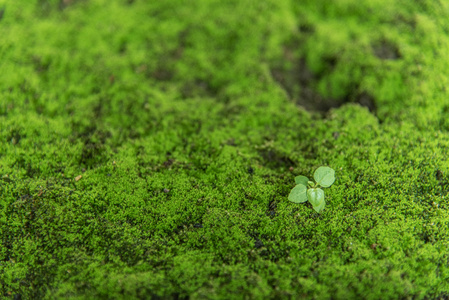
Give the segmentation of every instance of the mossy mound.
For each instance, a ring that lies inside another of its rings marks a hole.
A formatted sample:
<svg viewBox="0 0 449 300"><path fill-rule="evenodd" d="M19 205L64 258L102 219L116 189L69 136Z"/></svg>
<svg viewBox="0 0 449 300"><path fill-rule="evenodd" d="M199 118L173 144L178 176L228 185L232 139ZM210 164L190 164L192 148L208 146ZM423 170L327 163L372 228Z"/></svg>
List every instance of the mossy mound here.
<svg viewBox="0 0 449 300"><path fill-rule="evenodd" d="M281 298L340 299L443 299L449 297L449 60L449 6L443 1L400 1L372 0L307 1L271 0L219 1L67 0L19 0L0 3L0 186L0 296L15 299L277 299ZM326 209L318 215L308 203L296 204L286 200L297 175L309 176L322 164L336 169L337 181L326 192Z"/></svg>

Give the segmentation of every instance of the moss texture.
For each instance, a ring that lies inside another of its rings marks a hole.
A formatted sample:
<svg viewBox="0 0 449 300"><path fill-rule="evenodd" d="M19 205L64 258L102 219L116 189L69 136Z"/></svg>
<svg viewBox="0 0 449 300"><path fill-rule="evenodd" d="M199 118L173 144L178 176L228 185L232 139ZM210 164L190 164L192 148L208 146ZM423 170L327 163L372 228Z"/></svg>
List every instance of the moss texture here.
<svg viewBox="0 0 449 300"><path fill-rule="evenodd" d="M449 297L449 16L448 1L327 0L240 0L154 1L132 0L18 0L0 2L0 239L0 297L15 299L362 299L441 299ZM337 181L326 192L326 209L319 215L307 204L293 204L286 199L297 175L309 176L322 164L336 169Z"/></svg>

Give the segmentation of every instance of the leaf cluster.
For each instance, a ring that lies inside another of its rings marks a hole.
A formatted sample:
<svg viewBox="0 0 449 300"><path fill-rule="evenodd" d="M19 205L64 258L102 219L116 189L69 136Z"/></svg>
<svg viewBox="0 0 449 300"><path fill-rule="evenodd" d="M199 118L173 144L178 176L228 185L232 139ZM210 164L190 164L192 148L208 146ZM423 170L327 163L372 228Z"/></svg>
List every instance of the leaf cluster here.
<svg viewBox="0 0 449 300"><path fill-rule="evenodd" d="M302 203L307 201L307 200L311 203L314 210L318 213L325 209L324 191L320 188L325 188L329 187L334 183L335 179L335 171L331 168L322 166L317 169L314 174L315 183L304 176L299 176L295 177L296 186L292 190L289 195L288 199L293 202L298 203Z"/></svg>

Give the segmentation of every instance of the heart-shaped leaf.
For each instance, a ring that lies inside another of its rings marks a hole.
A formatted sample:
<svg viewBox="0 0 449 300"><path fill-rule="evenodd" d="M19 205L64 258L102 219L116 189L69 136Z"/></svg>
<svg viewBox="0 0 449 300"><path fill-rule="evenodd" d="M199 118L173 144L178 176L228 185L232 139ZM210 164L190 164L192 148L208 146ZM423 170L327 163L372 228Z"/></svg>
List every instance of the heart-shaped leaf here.
<svg viewBox="0 0 449 300"><path fill-rule="evenodd" d="M320 167L315 171L314 176L314 178L317 183L322 187L328 187L332 185L334 183L335 179L335 171L332 169L328 167Z"/></svg>
<svg viewBox="0 0 449 300"><path fill-rule="evenodd" d="M324 199L323 199L320 204L321 205L315 206L313 206L313 209L318 213L320 213L323 209L324 211L325 206L325 202Z"/></svg>
<svg viewBox="0 0 449 300"><path fill-rule="evenodd" d="M298 184L292 189L289 195L288 199L293 202L298 203L306 202L308 200L307 195L307 188L306 186L302 184Z"/></svg>
<svg viewBox="0 0 449 300"><path fill-rule="evenodd" d="M300 176L295 177L295 183L298 184L304 184L302 185L307 186L308 182L309 181L307 177L303 176L300 175Z"/></svg>
<svg viewBox="0 0 449 300"><path fill-rule="evenodd" d="M311 206L316 207L320 205L324 200L324 192L322 189L318 188L312 188L307 190L307 195L309 202L313 205Z"/></svg>

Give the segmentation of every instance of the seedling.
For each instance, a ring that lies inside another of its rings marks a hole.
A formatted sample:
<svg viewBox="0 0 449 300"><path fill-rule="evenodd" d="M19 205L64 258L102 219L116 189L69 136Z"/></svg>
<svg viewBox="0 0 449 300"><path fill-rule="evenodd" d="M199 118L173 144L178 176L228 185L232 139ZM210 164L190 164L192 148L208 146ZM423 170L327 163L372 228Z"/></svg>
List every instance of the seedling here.
<svg viewBox="0 0 449 300"><path fill-rule="evenodd" d="M288 199L293 202L298 203L302 203L307 201L307 200L311 203L314 210L318 213L325 209L324 191L320 188L325 188L329 187L334 183L335 179L335 172L332 168L326 167L319 167L314 174L315 184L313 181L309 181L307 177L303 176L299 176L295 177L296 186L292 190L289 195Z"/></svg>

